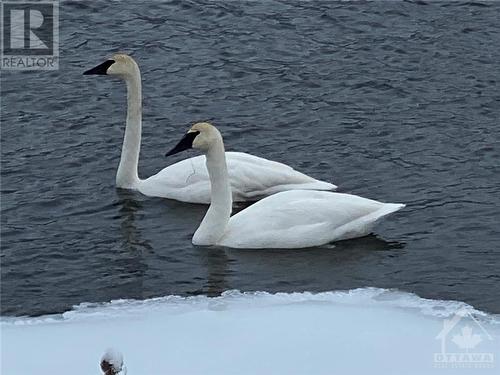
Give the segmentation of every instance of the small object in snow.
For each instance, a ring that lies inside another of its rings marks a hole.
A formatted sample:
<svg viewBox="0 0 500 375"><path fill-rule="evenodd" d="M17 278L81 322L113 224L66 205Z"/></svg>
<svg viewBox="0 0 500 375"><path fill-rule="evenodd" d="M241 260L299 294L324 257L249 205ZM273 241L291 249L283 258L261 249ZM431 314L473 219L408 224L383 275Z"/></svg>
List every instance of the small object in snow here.
<svg viewBox="0 0 500 375"><path fill-rule="evenodd" d="M113 349L107 349L102 358L100 363L101 369L104 373L104 375L119 375L123 369L124 370L123 374L126 374L125 369L123 365L123 357L121 353L116 351Z"/></svg>

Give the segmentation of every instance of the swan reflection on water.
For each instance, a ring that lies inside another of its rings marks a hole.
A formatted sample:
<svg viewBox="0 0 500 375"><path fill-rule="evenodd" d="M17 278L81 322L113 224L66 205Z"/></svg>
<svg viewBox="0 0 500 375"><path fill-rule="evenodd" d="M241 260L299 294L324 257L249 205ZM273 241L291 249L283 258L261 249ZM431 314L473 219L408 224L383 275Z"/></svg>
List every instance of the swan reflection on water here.
<svg viewBox="0 0 500 375"><path fill-rule="evenodd" d="M198 254L206 268L207 276L202 288L189 293L194 295L201 294L216 296L228 290L237 289L243 291L259 291L266 290L271 292L282 291L319 291L337 289L347 289L370 285L370 281L374 279L369 266L377 263L387 257L397 257L404 249L406 244L402 242L387 241L375 235L371 234L365 237L333 243L321 247L298 249L263 249L259 252L252 249L237 249L217 247L198 247Z"/></svg>
<svg viewBox="0 0 500 375"><path fill-rule="evenodd" d="M118 199L115 205L119 206L118 217L121 221L120 228L124 244L127 250L131 253L143 252L145 249L150 251L153 249L149 241L141 239L141 234L136 225L136 214L143 209L142 203L133 192L121 189L116 189Z"/></svg>

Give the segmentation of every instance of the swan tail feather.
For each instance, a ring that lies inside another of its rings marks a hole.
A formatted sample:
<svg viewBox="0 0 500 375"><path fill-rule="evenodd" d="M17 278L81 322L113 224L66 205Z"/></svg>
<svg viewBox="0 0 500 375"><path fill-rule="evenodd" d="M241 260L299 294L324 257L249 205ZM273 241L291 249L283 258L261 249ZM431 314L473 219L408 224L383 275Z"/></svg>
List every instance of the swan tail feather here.
<svg viewBox="0 0 500 375"><path fill-rule="evenodd" d="M370 214L361 217L335 230L335 240L344 240L364 236L371 233L375 224L385 217L395 212L400 210L406 206L405 204L386 203L381 207Z"/></svg>

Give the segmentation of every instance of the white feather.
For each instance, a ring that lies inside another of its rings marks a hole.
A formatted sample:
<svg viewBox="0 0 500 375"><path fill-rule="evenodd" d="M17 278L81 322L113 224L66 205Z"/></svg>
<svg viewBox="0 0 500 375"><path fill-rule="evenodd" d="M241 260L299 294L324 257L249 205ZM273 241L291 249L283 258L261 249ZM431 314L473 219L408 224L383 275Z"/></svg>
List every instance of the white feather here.
<svg viewBox="0 0 500 375"><path fill-rule="evenodd" d="M236 248L299 248L317 246L335 241L349 239L368 235L379 220L391 213L397 211L406 205L400 204L387 204L353 195L330 192L314 191L286 191L266 198L260 201L231 217L222 238L218 241L218 245Z"/></svg>
<svg viewBox="0 0 500 375"><path fill-rule="evenodd" d="M235 202L257 200L262 197L274 194L278 192L295 189L314 190L335 190L336 186L326 182L320 181L299 172L284 164L269 160L245 153L237 152L225 152L233 198ZM186 159L165 168L157 174L139 182L136 188L144 195L162 197L186 202L210 204L210 182L207 169L205 155Z"/></svg>

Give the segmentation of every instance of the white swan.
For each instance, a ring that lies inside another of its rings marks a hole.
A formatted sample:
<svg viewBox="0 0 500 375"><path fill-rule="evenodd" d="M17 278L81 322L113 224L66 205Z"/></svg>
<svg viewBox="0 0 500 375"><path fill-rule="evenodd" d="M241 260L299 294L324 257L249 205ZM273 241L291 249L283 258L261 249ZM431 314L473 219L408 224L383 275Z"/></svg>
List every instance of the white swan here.
<svg viewBox="0 0 500 375"><path fill-rule="evenodd" d="M206 169L204 156L193 157L174 164L165 168L155 175L143 180L138 177L138 163L141 140L141 123L142 119L141 96L141 79L139 67L130 56L123 54L114 54L111 59L85 72L85 75L95 74L116 76L124 80L127 85L127 98L128 106L125 133L120 162L116 177L116 187L136 190L148 196L155 196L195 203L210 203L210 188L209 177ZM253 200L282 191L297 189L326 190L336 190L336 185L318 180L301 173L286 165L241 152L228 152L226 156L234 201L244 201Z"/></svg>
<svg viewBox="0 0 500 375"><path fill-rule="evenodd" d="M196 245L217 245L236 248L297 248L317 246L334 241L359 237L369 234L377 221L391 213L403 208L404 204L387 204L353 195L321 191L311 191L301 190L281 192L266 198L230 217L232 204L231 191L222 136L216 128L208 123L196 123L184 137L166 156L174 154L189 148L198 149L206 155L206 162L211 184L211 205L191 241Z"/></svg>

